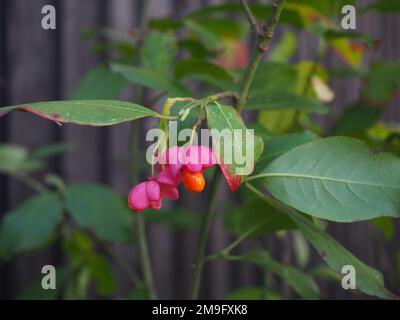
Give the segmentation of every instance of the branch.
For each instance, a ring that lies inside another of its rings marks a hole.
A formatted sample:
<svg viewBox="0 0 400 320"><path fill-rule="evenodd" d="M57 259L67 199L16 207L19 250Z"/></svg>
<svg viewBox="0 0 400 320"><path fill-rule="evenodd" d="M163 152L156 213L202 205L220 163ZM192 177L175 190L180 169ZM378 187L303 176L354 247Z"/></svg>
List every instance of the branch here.
<svg viewBox="0 0 400 320"><path fill-rule="evenodd" d="M228 98L230 98L235 101L238 101L239 97L239 95L235 92L231 91L227 91L225 92L217 93L217 94L206 97L201 104L201 107L204 107L213 102Z"/></svg>
<svg viewBox="0 0 400 320"><path fill-rule="evenodd" d="M249 64L247 68L242 82L241 87L237 109L240 113L242 111L248 98L248 93L256 71L259 64L265 52L268 50L270 42L273 36L282 11L285 4L286 0L276 0L272 5L272 9L266 23L263 27L256 42Z"/></svg>
<svg viewBox="0 0 400 320"><path fill-rule="evenodd" d="M246 0L240 0L240 2L245 12L249 23L252 29L257 37L260 36L261 32L256 19L251 9Z"/></svg>
<svg viewBox="0 0 400 320"><path fill-rule="evenodd" d="M268 49L270 41L272 38L274 34L275 30L280 18L280 16L283 10L286 0L276 0L272 5L272 9L265 26L263 27L259 48L260 50L265 51Z"/></svg>

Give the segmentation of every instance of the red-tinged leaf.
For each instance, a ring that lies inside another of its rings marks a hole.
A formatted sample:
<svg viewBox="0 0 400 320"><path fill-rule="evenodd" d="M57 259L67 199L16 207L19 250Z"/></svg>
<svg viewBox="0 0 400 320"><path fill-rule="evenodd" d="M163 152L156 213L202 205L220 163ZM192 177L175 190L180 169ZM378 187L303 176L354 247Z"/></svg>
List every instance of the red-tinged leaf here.
<svg viewBox="0 0 400 320"><path fill-rule="evenodd" d="M366 49L362 44L350 41L347 39L337 39L329 41L335 53L346 63L351 66L355 68L360 66L362 59L364 53Z"/></svg>
<svg viewBox="0 0 400 320"><path fill-rule="evenodd" d="M219 165L224 176L228 183L228 188L229 186L230 190L234 191L239 188L242 182L243 178L243 176L239 176L232 174L231 170L230 170L229 166L222 163L219 163Z"/></svg>
<svg viewBox="0 0 400 320"><path fill-rule="evenodd" d="M111 125L133 120L149 116L158 116L157 113L140 105L127 102L114 100L73 100L69 101L56 101L32 103L7 107L0 109L0 117L12 111L20 111L29 112L47 119L54 121L59 124L64 123L73 123L82 125L101 126Z"/></svg>
<svg viewBox="0 0 400 320"><path fill-rule="evenodd" d="M263 149L263 139L251 134L254 133L246 128L240 115L235 109L229 106L214 103L207 105L206 109L208 125L211 130L211 134L213 142L213 149L221 169L228 183L230 189L234 191L240 186L244 176L251 174L254 169L255 162L261 154ZM254 138L254 140L246 140L249 138Z"/></svg>

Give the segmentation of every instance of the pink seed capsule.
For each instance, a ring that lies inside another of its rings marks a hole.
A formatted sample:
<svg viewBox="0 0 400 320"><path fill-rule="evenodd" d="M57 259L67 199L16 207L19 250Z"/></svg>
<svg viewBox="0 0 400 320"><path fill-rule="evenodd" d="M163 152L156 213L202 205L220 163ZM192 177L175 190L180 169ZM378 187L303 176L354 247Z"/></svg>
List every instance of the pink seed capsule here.
<svg viewBox="0 0 400 320"><path fill-rule="evenodd" d="M147 182L143 182L141 183L140 183L132 189L131 190L128 196L128 204L131 209L135 211L142 211L149 207L149 201L147 197L146 190Z"/></svg>
<svg viewBox="0 0 400 320"><path fill-rule="evenodd" d="M146 194L149 201L151 201L156 202L160 200L161 196L160 189L160 185L155 181L150 180L146 182Z"/></svg>

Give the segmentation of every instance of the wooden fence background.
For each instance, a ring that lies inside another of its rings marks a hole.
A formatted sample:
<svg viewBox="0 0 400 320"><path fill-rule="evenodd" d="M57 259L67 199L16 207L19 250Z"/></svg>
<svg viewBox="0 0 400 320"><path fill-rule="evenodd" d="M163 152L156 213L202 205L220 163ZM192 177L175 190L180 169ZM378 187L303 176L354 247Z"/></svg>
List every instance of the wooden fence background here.
<svg viewBox="0 0 400 320"><path fill-rule="evenodd" d="M81 40L81 29L97 25L108 26L126 32L136 25L141 0L1 0L0 8L0 106L45 100L67 99L83 75L104 57L97 56L90 51L90 42ZM68 183L89 181L105 183L123 194L129 190L128 168L126 158L128 147L129 126L125 124L110 128L88 128L65 124L61 129L53 123L28 114L13 114L0 119L0 143L9 142L33 148L57 141L66 141L74 146L73 151L51 163L52 169L62 175ZM184 297L188 289L189 274L196 237L195 232L176 232L154 225L148 227L151 254L159 297L172 299ZM59 265L64 258L59 248L54 247L38 253L18 256L10 262L0 266L0 298L12 298L33 279L39 277L41 268L45 264ZM260 280L259 271L243 263L229 264L219 261L206 266L202 298L221 298L228 292L239 286L257 284ZM400 60L400 18L394 15L381 15L370 13L357 19L357 30L367 32L383 41L380 49L369 56L367 60L379 58L390 61ZM331 224L329 228L331 234L364 261L385 273L382 257L373 247L373 234L366 223L350 224ZM169 15L177 17L209 3L220 3L224 0L151 0L149 13L153 17ZM0 216L23 201L32 192L19 183L0 176ZM331 83L337 95L333 106L338 110L357 97L358 82L350 80ZM230 243L230 237L223 231L221 221L216 220L212 228L208 249L212 253ZM45 32L41 27L41 7L46 4L55 4L57 11L57 30ZM297 59L312 58L315 52L315 43L308 35L298 34L300 47ZM328 298L350 298L354 297L336 285L323 284L323 297ZM137 263L134 250L118 244L115 248L131 264ZM400 120L400 114L397 102L387 113L386 117L393 121ZM390 253L394 252L400 240L398 236L389 247ZM201 200L189 197L185 202L202 206ZM329 55L324 63L335 66L337 59ZM288 262L293 258L290 253L281 253ZM314 265L322 261L314 254L312 261ZM121 293L126 292L128 286L121 282ZM221 189L219 197L227 197L226 189ZM274 252L279 256L279 245Z"/></svg>

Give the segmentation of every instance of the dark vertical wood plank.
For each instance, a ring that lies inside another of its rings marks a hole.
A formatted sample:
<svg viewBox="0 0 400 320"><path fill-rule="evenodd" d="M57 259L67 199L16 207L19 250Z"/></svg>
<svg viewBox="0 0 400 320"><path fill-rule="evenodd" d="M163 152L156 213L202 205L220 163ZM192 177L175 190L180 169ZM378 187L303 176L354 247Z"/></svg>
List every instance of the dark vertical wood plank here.
<svg viewBox="0 0 400 320"><path fill-rule="evenodd" d="M8 65L6 48L5 44L7 43L7 25L8 21L7 16L7 5L5 1L1 1L0 4L0 77L0 106L8 105L8 72L7 67ZM7 299L10 285L11 264L0 264L0 299ZM8 183L8 178L4 175L0 175L0 218L1 220L3 215L8 209L9 192ZM7 131L8 127L7 122L7 118L0 118L0 143L7 143Z"/></svg>
<svg viewBox="0 0 400 320"><path fill-rule="evenodd" d="M41 8L49 1L39 0L32 1L6 1L7 9L7 41L6 45L9 89L8 94L10 104L14 104L55 99L54 92L56 92L54 75L53 70L55 58L55 32L43 30L41 26ZM8 116L9 127L8 132L9 142L32 148L40 147L52 141L55 124L43 119L27 114L13 114ZM54 264L50 252L46 250L32 256L20 256L14 259L12 284L9 295L14 296L33 279L41 275L41 267L45 264ZM11 181L9 191L10 208L18 206L24 199L33 194L31 190L17 182Z"/></svg>
<svg viewBox="0 0 400 320"><path fill-rule="evenodd" d="M100 8L98 0L81 1L77 0L61 1L62 12L62 16L60 20L62 41L61 45L62 67L62 97L68 99L71 95L85 73L98 62L98 58L90 50L91 42L83 40L81 36L82 31L90 27L98 26L100 19ZM101 167L101 158L105 155L100 151L103 145L106 149L106 144L100 140L102 128L87 127L72 125L65 125L63 129L63 136L64 140L71 144L73 148L63 159L63 169L67 183L74 183L84 181L89 181L93 182L102 178Z"/></svg>
<svg viewBox="0 0 400 320"><path fill-rule="evenodd" d="M126 123L109 128L109 132L110 138L109 142L108 157L109 184L112 189L122 195L127 195L130 187L130 174L128 157L129 151L130 123ZM107 25L111 28L127 34L135 26L135 14L137 10L138 1L126 0L113 1L109 0L107 4ZM126 245L116 244L113 249L119 255L123 257L129 265L133 266L137 265L136 250L133 245ZM119 284L120 294L125 295L132 289L131 283L123 280L125 276L119 273L120 270L115 269L119 276ZM129 101L132 99L133 93L131 89L124 91L124 93L118 98Z"/></svg>

